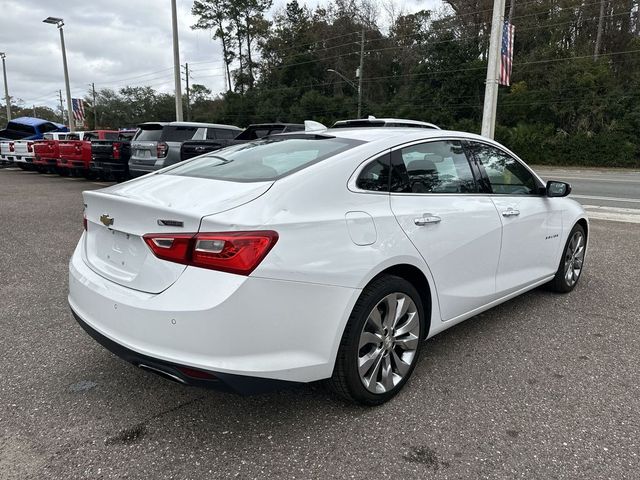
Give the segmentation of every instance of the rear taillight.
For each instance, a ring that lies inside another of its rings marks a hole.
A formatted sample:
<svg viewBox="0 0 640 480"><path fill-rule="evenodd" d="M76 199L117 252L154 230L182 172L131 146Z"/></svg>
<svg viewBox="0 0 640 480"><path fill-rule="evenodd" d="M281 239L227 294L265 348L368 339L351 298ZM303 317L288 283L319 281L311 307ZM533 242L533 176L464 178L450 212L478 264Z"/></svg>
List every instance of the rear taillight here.
<svg viewBox="0 0 640 480"><path fill-rule="evenodd" d="M113 158L117 160L118 159L120 159L120 155L121 143L119 142L114 142L113 145Z"/></svg>
<svg viewBox="0 0 640 480"><path fill-rule="evenodd" d="M10 152L14 152L15 150L15 144L12 142L10 142L9 145L9 150Z"/></svg>
<svg viewBox="0 0 640 480"><path fill-rule="evenodd" d="M243 275L249 275L261 262L278 240L278 234L274 231L247 231L241 232L183 234L148 234L144 236L144 241L148 244L155 256L161 259L178 263Z"/></svg>
<svg viewBox="0 0 640 480"><path fill-rule="evenodd" d="M169 148L168 144L164 142L158 142L157 147L157 157L159 158L163 158L167 156Z"/></svg>
<svg viewBox="0 0 640 480"><path fill-rule="evenodd" d="M33 142L27 142L27 146L28 152L32 153L33 151Z"/></svg>

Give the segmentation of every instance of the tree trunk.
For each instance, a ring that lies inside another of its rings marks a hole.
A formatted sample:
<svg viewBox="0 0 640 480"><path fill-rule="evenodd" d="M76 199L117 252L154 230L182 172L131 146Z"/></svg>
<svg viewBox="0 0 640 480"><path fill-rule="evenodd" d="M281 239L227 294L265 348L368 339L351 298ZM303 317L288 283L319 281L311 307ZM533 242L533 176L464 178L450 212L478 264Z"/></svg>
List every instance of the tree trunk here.
<svg viewBox="0 0 640 480"><path fill-rule="evenodd" d="M239 68L240 76L239 74L240 84L240 89L241 93L244 93L244 78L243 80L244 72L243 66L242 43L242 37L240 25L239 24L237 29L238 51Z"/></svg>
<svg viewBox="0 0 640 480"><path fill-rule="evenodd" d="M226 35L223 28L222 19L218 17L218 27L220 32L220 36L223 50L223 60L225 64L226 73L227 81L227 91L232 91L232 85L230 72L229 61L229 55L226 38Z"/></svg>
<svg viewBox="0 0 640 480"><path fill-rule="evenodd" d="M253 65L251 53L251 35L249 15L247 14L245 17L246 33L247 53L247 57L248 83L249 83L248 87L251 88L253 87Z"/></svg>
<svg viewBox="0 0 640 480"><path fill-rule="evenodd" d="M605 10L606 4L606 0L600 0L600 8L595 46L594 55L594 60L598 59L601 49L602 37L604 22Z"/></svg>

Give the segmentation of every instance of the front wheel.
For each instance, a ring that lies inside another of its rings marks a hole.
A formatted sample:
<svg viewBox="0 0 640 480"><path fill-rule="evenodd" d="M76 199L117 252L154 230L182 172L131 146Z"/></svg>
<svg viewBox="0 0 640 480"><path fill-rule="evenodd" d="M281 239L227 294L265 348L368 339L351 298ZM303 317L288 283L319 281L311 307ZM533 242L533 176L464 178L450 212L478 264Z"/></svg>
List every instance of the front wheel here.
<svg viewBox="0 0 640 480"><path fill-rule="evenodd" d="M348 401L369 405L378 405L387 401L400 391L410 376L417 362L424 335L425 323L424 309L419 294L413 285L402 278L390 275L385 275L375 280L363 290L348 321L339 349L333 374L328 384L333 391Z"/></svg>
<svg viewBox="0 0 640 480"><path fill-rule="evenodd" d="M554 278L549 284L551 290L561 293L568 293L574 289L581 275L583 269L586 250L586 236L584 228L580 224L576 224L573 228L570 233L563 252L558 269Z"/></svg>

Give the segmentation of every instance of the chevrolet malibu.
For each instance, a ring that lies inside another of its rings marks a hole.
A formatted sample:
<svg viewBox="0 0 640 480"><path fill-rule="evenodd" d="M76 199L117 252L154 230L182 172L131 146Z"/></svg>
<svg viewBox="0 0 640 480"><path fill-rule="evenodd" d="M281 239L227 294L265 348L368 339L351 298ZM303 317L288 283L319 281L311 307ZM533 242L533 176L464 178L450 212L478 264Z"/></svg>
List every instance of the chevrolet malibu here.
<svg viewBox="0 0 640 480"><path fill-rule="evenodd" d="M552 181L546 183L510 151L494 141L468 133L423 129L341 128L286 134L213 152L126 183L84 193L85 230L70 261L70 306L79 324L102 345L137 366L183 384L213 387L248 393L288 384L324 380L336 393L350 401L371 405L387 401L405 385L415 366L425 339L500 303L542 285L566 294L576 286L584 265L589 225L583 208L568 197L570 185Z"/></svg>

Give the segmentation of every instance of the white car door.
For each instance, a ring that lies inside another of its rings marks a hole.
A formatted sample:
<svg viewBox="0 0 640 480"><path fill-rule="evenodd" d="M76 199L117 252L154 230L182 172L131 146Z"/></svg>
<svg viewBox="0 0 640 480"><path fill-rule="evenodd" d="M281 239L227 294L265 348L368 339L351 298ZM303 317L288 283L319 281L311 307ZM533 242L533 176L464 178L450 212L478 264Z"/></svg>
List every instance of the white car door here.
<svg viewBox="0 0 640 480"><path fill-rule="evenodd" d="M512 156L495 146L480 142L469 142L469 146L492 190L491 198L496 207L503 225L502 244L499 266L496 279L497 293L503 296L530 285L554 274L558 267L562 236L562 214L559 202L546 196L541 183L525 166Z"/></svg>
<svg viewBox="0 0 640 480"><path fill-rule="evenodd" d="M402 228L426 262L434 279L441 313L442 321L450 320L496 299L495 277L500 255L501 222L490 196L481 193L470 163L459 140L439 140L415 144L392 151L391 208Z"/></svg>

